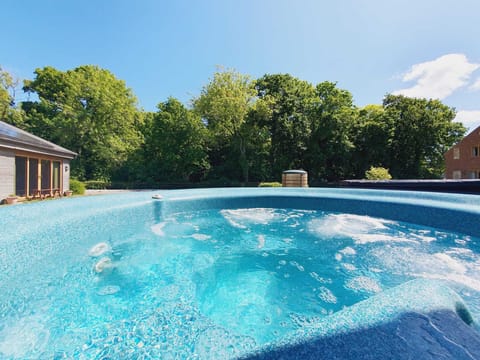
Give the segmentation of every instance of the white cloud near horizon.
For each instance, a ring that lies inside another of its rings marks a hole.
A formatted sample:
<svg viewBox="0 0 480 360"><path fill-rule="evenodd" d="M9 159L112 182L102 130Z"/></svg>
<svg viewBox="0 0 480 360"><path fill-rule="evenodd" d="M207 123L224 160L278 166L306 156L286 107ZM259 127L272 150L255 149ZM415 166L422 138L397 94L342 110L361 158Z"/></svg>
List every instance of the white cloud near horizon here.
<svg viewBox="0 0 480 360"><path fill-rule="evenodd" d="M402 81L407 82L416 80L416 84L411 87L394 91L392 94L397 95L403 95L408 97L429 98L438 99L442 100L450 95L458 89L468 84L473 72L480 68L480 64L471 63L464 54L446 54L434 60L413 65L408 72L403 75ZM471 86L480 89L480 78Z"/></svg>
<svg viewBox="0 0 480 360"><path fill-rule="evenodd" d="M468 129L467 133L468 133L472 131L479 126L480 126L480 110L473 110L469 111L465 110L460 110L462 111L458 111L454 121L463 123L464 126Z"/></svg>
<svg viewBox="0 0 480 360"><path fill-rule="evenodd" d="M480 90L480 78L478 78L470 87L471 90Z"/></svg>

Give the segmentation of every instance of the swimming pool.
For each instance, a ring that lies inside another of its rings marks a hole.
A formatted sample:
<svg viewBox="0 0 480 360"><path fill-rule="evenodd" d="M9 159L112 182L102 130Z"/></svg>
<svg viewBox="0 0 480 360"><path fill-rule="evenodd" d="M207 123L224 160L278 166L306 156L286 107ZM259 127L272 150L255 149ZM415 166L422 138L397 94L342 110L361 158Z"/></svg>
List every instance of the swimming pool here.
<svg viewBox="0 0 480 360"><path fill-rule="evenodd" d="M354 358L363 355L404 358L421 353L466 359L480 356L477 321L480 317L480 223L480 200L473 196L363 190L309 189L215 189L147 192L69 199L0 208L0 223L3 227L0 249L0 358L241 358L318 357L319 353ZM161 199L152 199L153 194L161 194Z"/></svg>

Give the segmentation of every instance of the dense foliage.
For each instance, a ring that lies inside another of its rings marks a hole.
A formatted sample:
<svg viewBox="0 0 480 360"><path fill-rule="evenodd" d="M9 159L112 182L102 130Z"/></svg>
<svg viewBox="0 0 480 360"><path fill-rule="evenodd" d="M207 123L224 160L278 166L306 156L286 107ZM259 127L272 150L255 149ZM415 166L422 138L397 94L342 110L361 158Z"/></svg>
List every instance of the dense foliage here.
<svg viewBox="0 0 480 360"><path fill-rule="evenodd" d="M373 167L373 165L370 169L365 172L365 179L370 180L390 180L392 177L389 172L389 170L382 167Z"/></svg>
<svg viewBox="0 0 480 360"><path fill-rule="evenodd" d="M78 179L99 181L103 184L149 185L205 183L223 185L238 183L279 181L283 170L295 168L308 170L310 182L316 184L350 178L363 178L370 168L388 168L393 178L440 178L444 170L443 154L465 134L465 127L453 121L456 112L439 101L386 95L381 105L355 106L351 93L332 82L325 82L315 85L287 74L267 74L256 80L232 70L218 70L193 101L190 109L173 97L159 103L157 112L147 112L139 109L132 91L109 71L90 65L64 71L48 67L35 70L35 79L24 81L23 91L30 95L27 101L14 101L17 82L10 74L0 68L0 113L1 119L78 153L72 164L72 172Z"/></svg>
<svg viewBox="0 0 480 360"><path fill-rule="evenodd" d="M177 100L170 97L166 102L160 103L157 112L147 117L143 128L144 142L140 158L134 159L142 164L143 169L139 169L137 180L141 181L145 179L152 183L161 182L185 182L198 180L204 178L205 174L209 169L207 150L207 131L199 116L187 108Z"/></svg>
<svg viewBox="0 0 480 360"><path fill-rule="evenodd" d="M35 80L25 82L24 90L29 93L35 93L39 100L23 102L22 107L26 114L24 127L33 133L76 152L78 156L72 164L72 174L82 179L109 179L128 157L140 144L141 137L139 130L142 117L136 106L136 99L123 81L116 79L112 73L94 66L83 66L64 72L48 67L35 70Z"/></svg>
<svg viewBox="0 0 480 360"><path fill-rule="evenodd" d="M73 178L71 178L70 181L70 191L71 191L76 195L82 195L84 194L86 190L86 186L85 183Z"/></svg>

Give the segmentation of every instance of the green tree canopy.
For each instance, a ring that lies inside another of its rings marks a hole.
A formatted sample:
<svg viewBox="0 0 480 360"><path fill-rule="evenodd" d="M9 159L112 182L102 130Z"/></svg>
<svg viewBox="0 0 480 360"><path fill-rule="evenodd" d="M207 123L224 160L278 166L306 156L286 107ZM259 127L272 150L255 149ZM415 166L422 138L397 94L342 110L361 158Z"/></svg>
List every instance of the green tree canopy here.
<svg viewBox="0 0 480 360"><path fill-rule="evenodd" d="M212 80L203 88L199 97L193 100L194 109L200 115L206 124L212 140L211 145L213 150L220 150L221 154L213 154L214 165L219 166L224 166L227 159L223 156L229 152L233 152L232 157L237 159L236 166L242 170L242 175L244 182L248 181L249 171L249 163L247 157L248 140L246 136L248 132L245 125L249 112L255 107L255 90L249 77L241 74L232 70L216 71Z"/></svg>
<svg viewBox="0 0 480 360"><path fill-rule="evenodd" d="M14 103L15 80L0 68L0 113L2 119L80 154L72 163L72 173L82 179L160 182L195 181L203 178L248 181L278 180L283 170L301 167L308 171L313 182L338 180L346 178L361 178L370 167L387 167L394 178L433 178L441 176L444 170L444 152L463 136L466 128L452 121L456 112L438 100L416 99L387 94L382 105L369 105L359 109L355 106L350 92L337 87L336 83L325 81L316 86L287 74L267 74L255 81L233 70L218 70L193 101L193 111L173 98L159 104L157 113L137 111L135 97L125 84L108 71L95 66L81 66L72 70L62 71L49 67L36 70L33 81L25 81L24 91L35 94L33 101L25 101L16 107Z"/></svg>
<svg viewBox="0 0 480 360"><path fill-rule="evenodd" d="M9 92L13 85L13 79L11 75L6 71L4 71L0 66L0 119L6 119L8 111L13 104L13 98Z"/></svg>
<svg viewBox="0 0 480 360"><path fill-rule="evenodd" d="M207 153L207 130L200 117L191 110L189 110L175 98L169 98L166 102L160 103L157 112L145 122L144 130L145 134L144 157L146 171L145 175L151 181L168 181L173 182L198 180L202 178L209 168Z"/></svg>
<svg viewBox="0 0 480 360"><path fill-rule="evenodd" d="M263 116L263 121L259 123L267 127L271 137L270 156L269 160L273 178L278 178L283 170L303 167L305 155L311 133L309 114L311 107L315 100L315 89L312 84L294 77L289 74L267 74L257 80L255 85L258 96L269 109L269 116Z"/></svg>
<svg viewBox="0 0 480 360"><path fill-rule="evenodd" d="M72 173L83 179L110 179L115 172L125 161L130 153L140 145L141 137L137 129L142 118L136 108L136 99L123 81L119 80L110 72L95 66L87 65L63 72L50 67L35 70L35 80L25 82L24 91L38 94L38 101L24 102L22 105L27 117L25 125L29 131L78 153L77 157L72 164Z"/></svg>
<svg viewBox="0 0 480 360"><path fill-rule="evenodd" d="M23 114L20 109L17 108L15 102L15 97L17 89L18 83L18 79L14 78L10 73L2 69L0 65L0 120L5 121L14 125L21 126L23 121Z"/></svg>
<svg viewBox="0 0 480 360"><path fill-rule="evenodd" d="M350 137L350 130L353 125L357 115L356 107L353 104L353 99L351 93L346 90L337 88L335 83L329 82L322 82L316 86L316 97L310 112L310 125L311 133L308 144L308 149L305 160L307 165L306 167L315 178L329 181L343 179L351 175L352 171L351 166L351 154L354 147Z"/></svg>
<svg viewBox="0 0 480 360"><path fill-rule="evenodd" d="M430 100L391 95L387 95L383 102L386 121L393 124L393 131L390 145L388 149L390 154L390 164L387 166L394 178L436 178L441 177L444 171L444 154L451 146L462 138L466 130L462 124L454 122L455 111L438 100Z"/></svg>
<svg viewBox="0 0 480 360"><path fill-rule="evenodd" d="M384 108L380 105L368 105L358 110L357 120L351 131L352 140L355 146L353 155L354 177L361 177L371 167L382 167L390 164L390 150L393 134L393 124L392 119L385 116Z"/></svg>

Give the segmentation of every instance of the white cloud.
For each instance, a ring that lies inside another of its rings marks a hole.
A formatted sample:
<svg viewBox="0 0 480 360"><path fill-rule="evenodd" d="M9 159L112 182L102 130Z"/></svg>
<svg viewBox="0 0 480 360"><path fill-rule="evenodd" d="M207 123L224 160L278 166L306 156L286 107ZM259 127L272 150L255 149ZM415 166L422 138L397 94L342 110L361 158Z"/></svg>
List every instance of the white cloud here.
<svg viewBox="0 0 480 360"><path fill-rule="evenodd" d="M480 110L476 110L470 111L462 110L457 112L457 114L454 120L454 121L463 123L463 125L468 129L468 133L480 126Z"/></svg>
<svg viewBox="0 0 480 360"><path fill-rule="evenodd" d="M480 90L480 78L478 78L470 87L471 90Z"/></svg>
<svg viewBox="0 0 480 360"><path fill-rule="evenodd" d="M474 71L480 68L480 64L470 63L464 54L447 54L432 61L416 64L412 66L408 72L403 75L402 81L407 82L416 80L416 84L409 88L401 89L393 92L394 95L402 95L410 97L431 98L442 100L450 95L456 90L466 85ZM480 79L472 86L480 85Z"/></svg>

